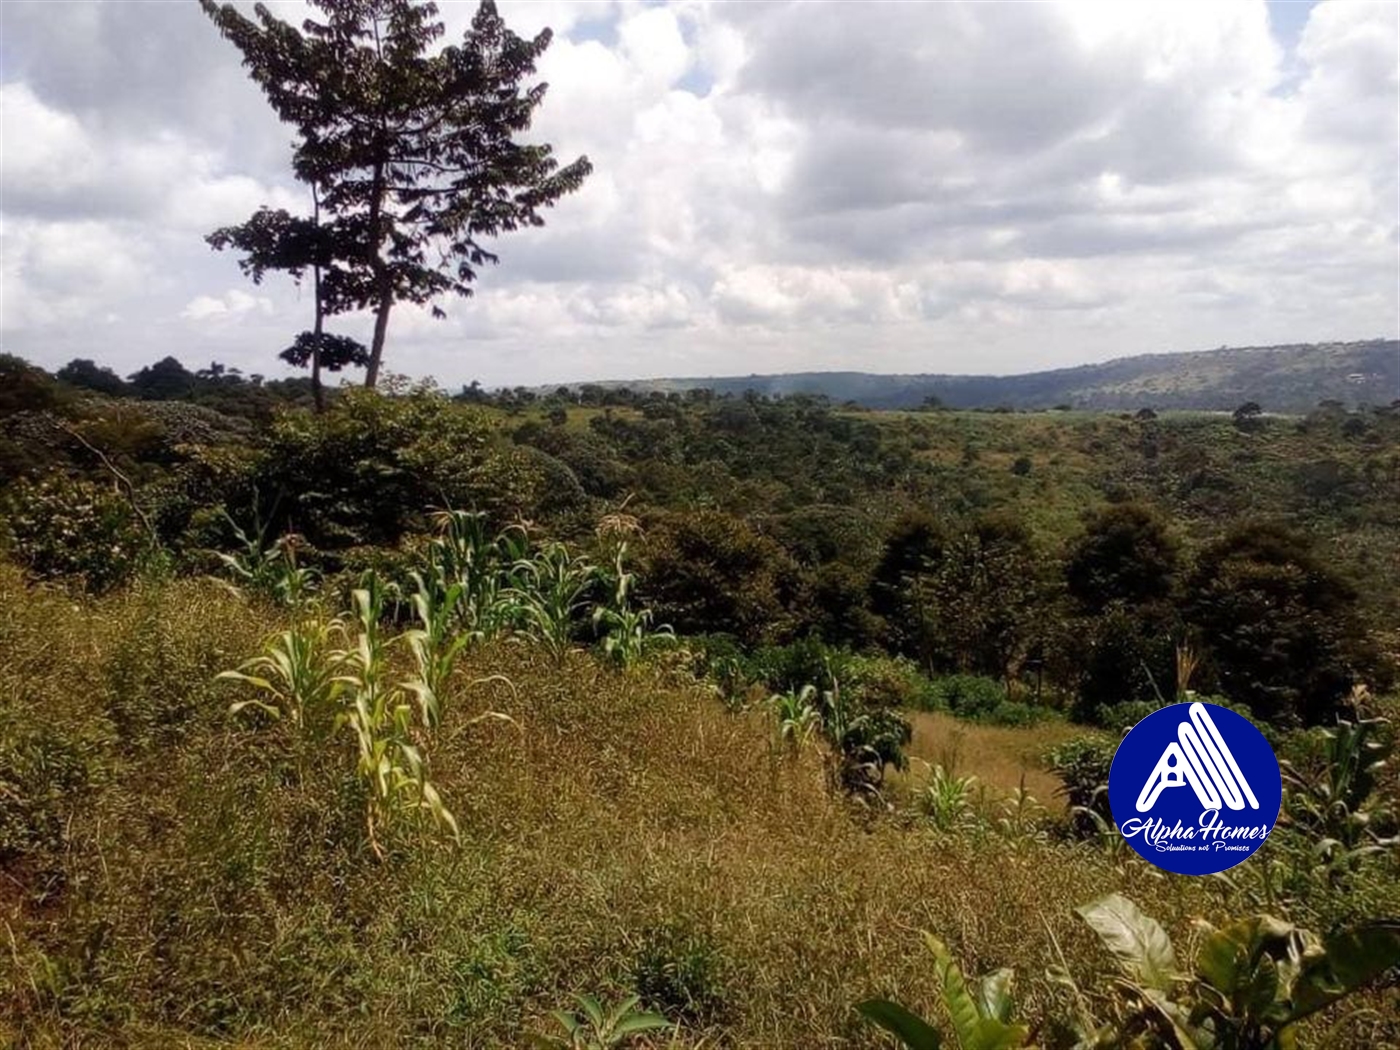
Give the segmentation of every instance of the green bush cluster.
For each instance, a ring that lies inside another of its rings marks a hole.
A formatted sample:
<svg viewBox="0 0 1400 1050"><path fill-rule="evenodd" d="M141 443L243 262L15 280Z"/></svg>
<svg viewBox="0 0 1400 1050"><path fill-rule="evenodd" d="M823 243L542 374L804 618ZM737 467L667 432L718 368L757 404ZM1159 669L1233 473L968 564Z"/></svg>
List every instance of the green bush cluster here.
<svg viewBox="0 0 1400 1050"><path fill-rule="evenodd" d="M129 581L152 560L151 538L143 529L127 498L118 492L115 485L54 475L35 482L22 482L10 488L5 499L5 522L13 555L38 579L52 580L70 578L94 593L104 593Z"/></svg>

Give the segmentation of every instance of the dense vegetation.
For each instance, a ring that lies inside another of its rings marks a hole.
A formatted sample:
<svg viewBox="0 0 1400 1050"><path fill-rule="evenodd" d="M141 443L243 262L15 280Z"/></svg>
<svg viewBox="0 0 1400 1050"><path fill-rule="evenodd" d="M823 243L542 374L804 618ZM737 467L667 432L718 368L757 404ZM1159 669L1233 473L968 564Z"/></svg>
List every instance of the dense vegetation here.
<svg viewBox="0 0 1400 1050"><path fill-rule="evenodd" d="M1400 913L1392 691L1399 640L1400 412L1324 405L1301 417L1159 413L872 412L809 398L587 391L339 391L318 414L305 382L270 383L163 361L125 380L84 361L53 375L0 358L0 455L6 564L0 571L0 918L0 1035L25 1045L238 1040L253 1045L513 1045L542 1032L573 1046L646 1037L683 1045L879 1045L876 1026L922 1014L947 1033L968 1021L961 973L993 973L984 1007L1012 1045L1190 1046L1385 1045L1400 1039L1390 917ZM1106 822L1101 789L1118 730L1192 691L1255 717L1288 763L1284 818L1261 853L1220 880L1168 876L1138 861ZM1245 995L1294 952L1312 960L1256 1004ZM1146 962L1114 947L1106 911L1155 952Z"/></svg>
<svg viewBox="0 0 1400 1050"><path fill-rule="evenodd" d="M1336 400L1349 407L1389 404L1400 397L1400 344L1391 338L1355 342L1235 348L1183 353L1133 355L1100 363L1008 376L919 374L891 375L854 372L830 372L648 380L629 385L643 392L682 393L695 388L739 395L749 391L768 396L821 395L838 402L855 401L872 408L913 409L931 402L955 408L993 407L1134 410L1147 405L1157 409L1230 411L1251 400L1277 412L1306 412L1322 400Z"/></svg>

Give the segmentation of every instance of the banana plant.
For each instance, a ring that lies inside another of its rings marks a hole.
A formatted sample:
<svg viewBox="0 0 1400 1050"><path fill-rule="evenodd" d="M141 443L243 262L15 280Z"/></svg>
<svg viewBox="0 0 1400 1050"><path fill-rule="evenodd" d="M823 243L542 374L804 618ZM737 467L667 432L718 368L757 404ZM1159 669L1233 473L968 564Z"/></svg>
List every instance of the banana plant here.
<svg viewBox="0 0 1400 1050"><path fill-rule="evenodd" d="M580 1007L581 1014L558 1010L551 1012L551 1016L565 1032L564 1036L533 1035L532 1044L545 1050L604 1050L625 1045L635 1036L672 1027L671 1022L661 1014L636 1010L641 997L633 995L610 1007L604 1007L596 997L589 995L577 995L573 997Z"/></svg>
<svg viewBox="0 0 1400 1050"><path fill-rule="evenodd" d="M1294 1050L1297 1023L1366 985L1400 963L1400 921L1373 922L1324 938L1266 914L1240 919L1218 929L1208 928L1193 975L1182 974L1166 930L1129 900L1114 893L1076 909L1114 955L1123 973L1118 986L1122 1010L1114 1042L1101 1032L1093 1046L1126 1045L1128 1039L1150 1038L1178 1050Z"/></svg>
<svg viewBox="0 0 1400 1050"><path fill-rule="evenodd" d="M1009 969L999 969L975 982L975 993L946 945L926 931L922 936L934 959L935 971L944 1009L950 1020L955 1043L962 1050L1009 1050L1029 1046L1030 1030L1027 1025L1012 1020L1014 1006L1011 991L1013 972ZM894 1035L907 1050L941 1050L943 1038L939 1030L904 1006L888 1000L873 999L857 1004L856 1009L863 1017Z"/></svg>

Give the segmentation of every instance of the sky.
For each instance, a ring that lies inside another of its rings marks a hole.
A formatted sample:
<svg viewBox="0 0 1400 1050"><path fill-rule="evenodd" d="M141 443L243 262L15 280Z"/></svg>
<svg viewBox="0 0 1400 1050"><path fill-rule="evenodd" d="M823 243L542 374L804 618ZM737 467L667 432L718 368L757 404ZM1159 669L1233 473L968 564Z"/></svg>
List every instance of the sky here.
<svg viewBox="0 0 1400 1050"><path fill-rule="evenodd" d="M832 370L1009 374L1151 352L1385 337L1400 331L1400 3L1357 0L1233 0L923 3L501 0L506 24L521 34L555 30L537 74L550 88L528 135L566 162L585 153L596 169L584 188L546 213L547 226L503 236L471 299L444 299L445 321L407 304L393 311L384 365L390 372L492 386L604 379ZM306 212L308 195L290 176L292 130L280 123L196 2L4 2L0 2L0 336L4 350L51 368L88 356L125 374L170 353L194 369L215 361L253 373L284 374L275 354L309 324L309 291L276 274L256 287L202 238L266 205ZM450 38L461 35L476 3L439 2ZM309 9L288 1L268 6L297 25ZM364 337L368 318L347 315L334 328Z"/></svg>

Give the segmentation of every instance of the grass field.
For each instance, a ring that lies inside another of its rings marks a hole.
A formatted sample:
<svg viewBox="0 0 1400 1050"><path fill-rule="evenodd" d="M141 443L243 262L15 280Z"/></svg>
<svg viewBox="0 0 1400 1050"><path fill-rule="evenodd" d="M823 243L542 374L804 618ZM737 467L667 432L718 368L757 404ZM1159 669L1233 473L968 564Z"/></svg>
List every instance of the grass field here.
<svg viewBox="0 0 1400 1050"><path fill-rule="evenodd" d="M1196 943L1195 918L1219 921L1244 905L1226 883L1166 875L1134 859L1035 830L1009 834L983 819L955 833L936 832L890 792L890 809L860 807L829 791L816 747L788 755L765 712L730 713L711 690L665 667L621 673L578 653L559 666L517 645L475 649L457 674L431 763L435 780L462 827L459 848L406 829L377 861L365 847L345 748L312 750L281 728L229 717L238 688L212 679L253 650L277 617L207 582L185 581L77 603L61 591L30 590L9 569L0 574L0 732L8 755L41 755L48 775L29 774L23 824L43 841L0 879L0 1032L21 1046L504 1047L548 1026L547 1012L582 990L615 997L638 989L680 1025L675 1046L852 1047L881 1045L851 1006L869 995L890 995L939 1017L935 975L916 931L928 929L947 942L970 973L1013 966L1022 1012L1037 1019L1069 1017L1067 993L1047 976L1057 959L1052 933L1081 981L1097 996L1110 988L1111 961L1070 908L1116 889L1162 920L1180 944ZM915 716L914 755L976 776L998 795L1021 783L1053 807L1053 784L1035 756L1070 730L1059 722L1028 730L972 726L929 713ZM1372 1012L1346 1024L1342 1046L1395 1045L1395 989L1365 999ZM490 708L513 720L470 721Z"/></svg>

